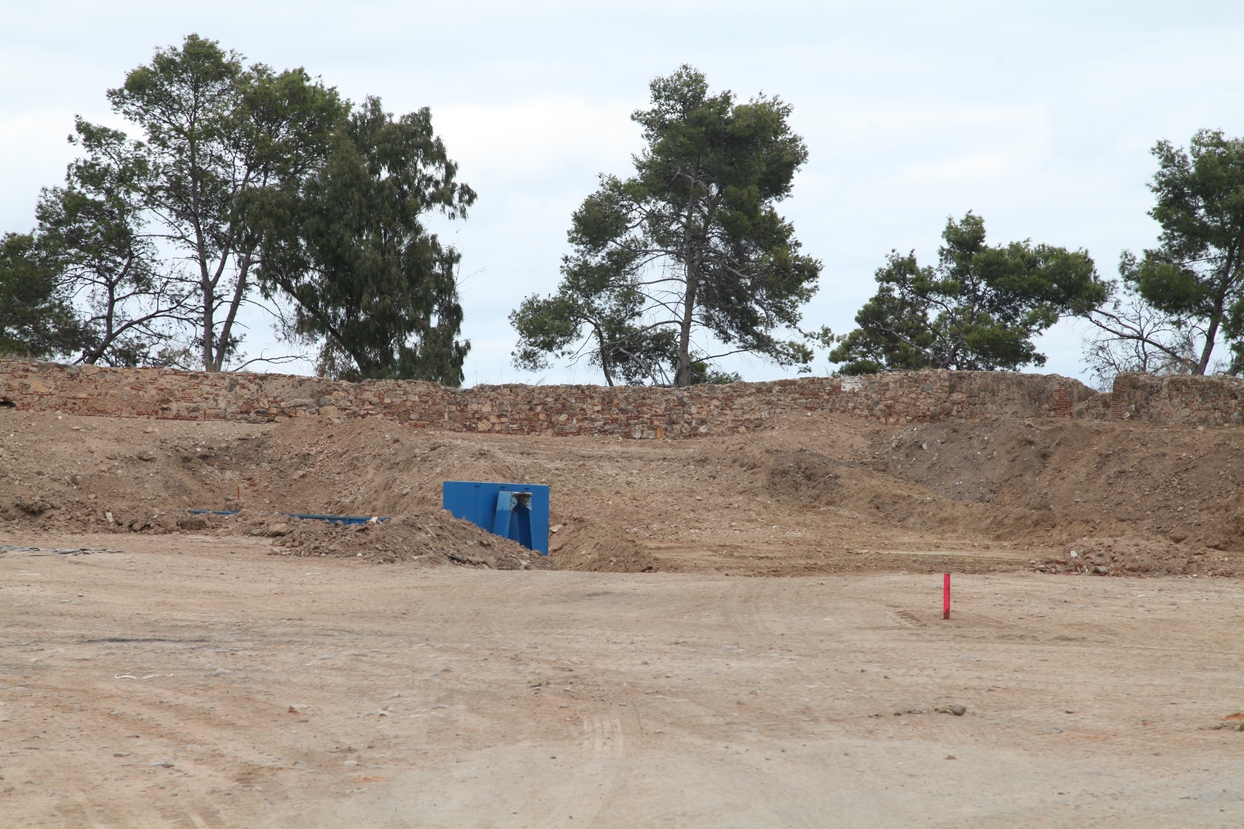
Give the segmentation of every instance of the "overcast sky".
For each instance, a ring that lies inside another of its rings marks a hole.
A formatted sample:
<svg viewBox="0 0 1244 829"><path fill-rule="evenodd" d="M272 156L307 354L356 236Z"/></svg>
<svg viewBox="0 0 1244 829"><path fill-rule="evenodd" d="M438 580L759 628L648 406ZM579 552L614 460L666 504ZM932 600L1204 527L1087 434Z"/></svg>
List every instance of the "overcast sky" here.
<svg viewBox="0 0 1244 829"><path fill-rule="evenodd" d="M444 234L462 253L463 334L472 341L465 382L603 382L586 363L531 376L509 364L515 337L506 317L525 295L554 290L571 213L605 172L626 176L641 137L628 115L648 102L648 82L687 62L705 73L713 90L731 89L743 100L761 92L787 100L811 154L781 210L794 224L805 251L824 262L820 291L804 312L805 326L845 333L875 287L873 275L891 249L910 250L932 263L946 219L972 210L984 218L992 244L1021 239L1089 250L1102 273L1113 277L1120 252L1155 244L1147 184L1156 168L1148 150L1161 138L1183 146L1200 127L1244 137L1244 2L1092 2L729 2L527 3L311 2L115 3L0 0L0 232L30 230L39 189L63 181L74 114L117 125L103 95L131 70L193 31L278 69L300 66L354 100L375 94L396 114L428 105L461 175L480 195L470 217ZM1042 339L1048 372L1084 377L1080 333L1065 323ZM744 359L729 366L753 381L793 375L764 361ZM252 350L280 351L260 323L247 334ZM815 373L831 370L822 353Z"/></svg>

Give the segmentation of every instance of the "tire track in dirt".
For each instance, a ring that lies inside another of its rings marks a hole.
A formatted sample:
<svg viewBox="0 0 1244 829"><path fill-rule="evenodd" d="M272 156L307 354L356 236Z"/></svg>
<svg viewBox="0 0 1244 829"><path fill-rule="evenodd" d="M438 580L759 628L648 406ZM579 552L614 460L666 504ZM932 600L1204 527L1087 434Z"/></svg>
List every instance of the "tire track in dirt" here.
<svg viewBox="0 0 1244 829"><path fill-rule="evenodd" d="M175 797L179 781L194 775L164 763L142 763L147 788L137 790L131 786L115 786L109 771L97 768L85 774L82 762L68 756L74 749L39 752L41 756L22 770L24 775L48 788L45 796L53 800L48 811L58 817L62 826L96 829L127 829L135 826L177 829L225 829L227 824L210 801L187 796L188 803L158 803L155 799ZM88 787L80 781L93 778L95 785Z"/></svg>

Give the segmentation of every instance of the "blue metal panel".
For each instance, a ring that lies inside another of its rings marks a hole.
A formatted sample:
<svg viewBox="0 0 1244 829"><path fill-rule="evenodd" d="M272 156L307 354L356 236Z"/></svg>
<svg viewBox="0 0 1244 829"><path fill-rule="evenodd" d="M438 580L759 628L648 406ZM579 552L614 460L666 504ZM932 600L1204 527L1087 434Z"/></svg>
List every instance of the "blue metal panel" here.
<svg viewBox="0 0 1244 829"><path fill-rule="evenodd" d="M443 507L458 518L468 520L486 530L511 539L543 555L548 555L550 490L548 485L459 481L444 481L443 486Z"/></svg>

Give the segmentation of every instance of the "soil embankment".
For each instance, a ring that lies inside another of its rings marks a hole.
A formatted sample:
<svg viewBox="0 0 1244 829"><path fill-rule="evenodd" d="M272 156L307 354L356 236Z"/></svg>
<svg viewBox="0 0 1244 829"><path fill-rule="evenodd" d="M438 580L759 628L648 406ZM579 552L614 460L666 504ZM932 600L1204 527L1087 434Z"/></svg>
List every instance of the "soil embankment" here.
<svg viewBox="0 0 1244 829"><path fill-rule="evenodd" d="M519 437L431 433L380 419L336 422L326 418L302 418L275 424L157 421L28 413L0 409L0 527L44 531L203 533L268 537L276 554L351 557L377 562L647 572L717 572L745 575L951 569L970 572L1028 569L1099 574L1236 574L1244 548L1244 432L1229 426L1205 429L1093 420L1018 420L954 421L897 428L837 415L785 415L762 433L688 440L632 441L598 437ZM553 487L553 556L544 560L451 518L439 509L442 480L528 480ZM290 519L287 512L390 516L392 522L343 529ZM191 516L190 510L241 510L234 516Z"/></svg>

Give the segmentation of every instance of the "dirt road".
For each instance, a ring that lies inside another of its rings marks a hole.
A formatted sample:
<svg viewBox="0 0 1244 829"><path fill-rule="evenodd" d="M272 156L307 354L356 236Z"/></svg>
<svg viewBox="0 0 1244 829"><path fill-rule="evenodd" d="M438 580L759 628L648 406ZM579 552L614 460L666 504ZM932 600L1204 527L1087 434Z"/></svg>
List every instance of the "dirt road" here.
<svg viewBox="0 0 1244 829"><path fill-rule="evenodd" d="M941 577L892 573L769 579L704 575L471 570L271 556L268 540L187 536L5 534L0 557L0 795L5 827L465 827L1181 826L1244 826L1244 651L1240 581L1231 578L1095 579L1024 573L958 575L953 619L941 620Z"/></svg>

